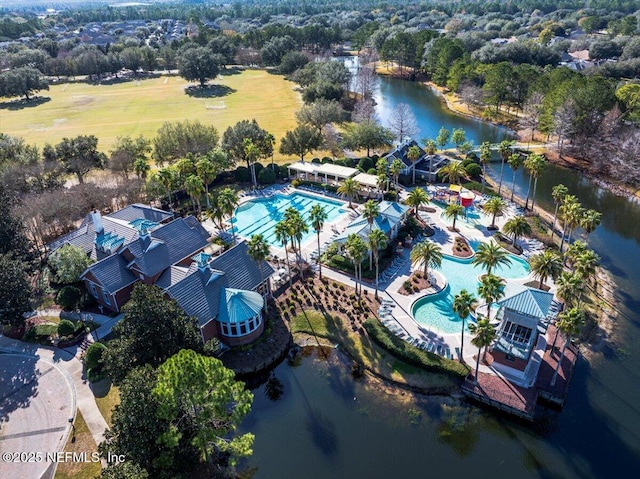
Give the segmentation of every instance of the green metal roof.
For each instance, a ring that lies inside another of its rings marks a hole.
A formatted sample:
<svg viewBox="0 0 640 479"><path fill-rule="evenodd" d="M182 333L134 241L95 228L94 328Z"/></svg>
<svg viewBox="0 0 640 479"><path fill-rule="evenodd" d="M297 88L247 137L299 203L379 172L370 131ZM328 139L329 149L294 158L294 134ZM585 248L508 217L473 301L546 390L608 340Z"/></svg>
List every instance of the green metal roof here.
<svg viewBox="0 0 640 479"><path fill-rule="evenodd" d="M529 288L521 292L497 302L499 306L507 308L522 314L536 318L544 318L548 315L550 306L553 298L553 294L536 289Z"/></svg>
<svg viewBox="0 0 640 479"><path fill-rule="evenodd" d="M221 292L221 298L217 320L222 323L237 324L247 321L259 314L263 307L264 303L262 296L258 293L253 291L241 290L229 288L224 288Z"/></svg>

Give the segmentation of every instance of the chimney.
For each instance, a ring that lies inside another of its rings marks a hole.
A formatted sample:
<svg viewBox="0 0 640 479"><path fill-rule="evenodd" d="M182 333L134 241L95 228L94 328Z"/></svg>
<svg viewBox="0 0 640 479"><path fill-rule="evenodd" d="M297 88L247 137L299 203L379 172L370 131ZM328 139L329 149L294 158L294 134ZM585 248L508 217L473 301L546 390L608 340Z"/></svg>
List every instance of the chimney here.
<svg viewBox="0 0 640 479"><path fill-rule="evenodd" d="M95 209L90 213L96 234L97 235L99 235L104 233L104 229L101 217L99 210Z"/></svg>

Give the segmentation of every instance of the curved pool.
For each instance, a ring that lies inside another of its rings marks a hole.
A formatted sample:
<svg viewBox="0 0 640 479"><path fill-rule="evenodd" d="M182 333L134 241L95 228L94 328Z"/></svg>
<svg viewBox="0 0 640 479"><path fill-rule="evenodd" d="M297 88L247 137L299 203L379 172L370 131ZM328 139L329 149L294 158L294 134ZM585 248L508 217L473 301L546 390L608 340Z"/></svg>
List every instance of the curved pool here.
<svg viewBox="0 0 640 479"><path fill-rule="evenodd" d="M461 259L447 255L443 255L440 271L446 277L448 284L444 290L436 294L418 299L412 306L412 315L418 323L430 329L436 329L443 333L458 333L461 329L461 320L452 310L453 298L464 289L478 297L477 288L479 284L478 277L486 272L481 267L477 267L471 264L472 259ZM492 271L496 275L506 279L513 279L526 277L529 273L529 266L526 261L510 254L511 264L497 267Z"/></svg>
<svg viewBox="0 0 640 479"><path fill-rule="evenodd" d="M276 240L274 232L275 225L282 220L285 212L289 207L293 207L302 214L303 218L308 222L308 214L311 208L317 204L323 207L328 216L326 222L331 222L347 212L344 208L344 202L314 196L298 192L294 192L288 195L275 194L269 197L253 199L244 203L237 208L231 222L233 230L237 235L248 238L256 234L262 234L267 242L272 245L282 247L281 243ZM309 232L301 238L303 242L315 235L315 231L309 225Z"/></svg>

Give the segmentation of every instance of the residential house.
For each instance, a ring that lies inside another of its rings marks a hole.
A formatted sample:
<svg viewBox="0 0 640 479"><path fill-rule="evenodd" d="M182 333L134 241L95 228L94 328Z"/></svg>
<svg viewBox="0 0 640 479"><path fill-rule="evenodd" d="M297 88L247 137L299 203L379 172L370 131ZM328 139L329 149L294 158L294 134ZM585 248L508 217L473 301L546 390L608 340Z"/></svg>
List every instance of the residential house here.
<svg viewBox="0 0 640 479"><path fill-rule="evenodd" d="M89 214L77 230L62 237L50 245L53 252L65 244L72 244L83 249L88 255L97 261L86 269L80 277L89 292L102 307L118 312L129 301L134 285L140 282L159 287L171 298L175 299L185 313L196 318L204 341L217 337L227 345L238 345L250 343L259 337L265 328L262 313L265 296L269 294L269 279L274 270L264 261L258 264L249 257L247 244L242 242L214 259L210 254L209 234L194 217L170 219L173 214L141 205L133 205L103 217L96 211Z"/></svg>
<svg viewBox="0 0 640 479"><path fill-rule="evenodd" d="M404 167L401 171L401 174L406 175L412 175L412 170L415 165L425 158L426 154L425 152L415 140L410 140L399 145L384 157L390 166L394 160L398 159L403 163ZM408 150L415 145L419 149L420 155L415 163L408 157Z"/></svg>

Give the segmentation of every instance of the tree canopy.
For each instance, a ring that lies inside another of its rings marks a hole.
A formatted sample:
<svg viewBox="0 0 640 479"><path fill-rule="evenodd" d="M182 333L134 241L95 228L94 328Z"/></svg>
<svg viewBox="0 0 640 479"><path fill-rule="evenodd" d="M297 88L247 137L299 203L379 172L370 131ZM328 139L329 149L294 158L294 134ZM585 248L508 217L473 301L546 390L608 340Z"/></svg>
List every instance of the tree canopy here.
<svg viewBox="0 0 640 479"><path fill-rule="evenodd" d="M189 154L197 156L203 156L215 148L219 140L219 135L217 129L212 126L204 124L197 120L192 122L187 120L182 122L165 122L158 131L156 136L153 141L153 155L157 162L161 165L167 162L171 163Z"/></svg>
<svg viewBox="0 0 640 479"><path fill-rule="evenodd" d="M202 344L201 336L194 318L189 318L174 300L166 299L159 287L136 284L129 301L123 308L124 318L112 329L118 337L109 343L109 349L105 357L106 371L116 383L121 381L130 369L147 364L156 367L181 349L188 348L200 351Z"/></svg>
<svg viewBox="0 0 640 479"><path fill-rule="evenodd" d="M242 420L250 411L253 398L252 393L244 388L244 384L235 380L234 372L225 368L220 360L198 354L190 350L181 350L159 367L156 387L153 390L154 399L158 401L158 417L170 421L170 425L160 437L158 441L168 444L177 444L183 436L182 431L187 430L192 434L191 444L200 452L202 460L209 464L219 465L228 463L233 466L239 458L250 455L254 437L250 432L230 439L229 435L234 432Z"/></svg>

